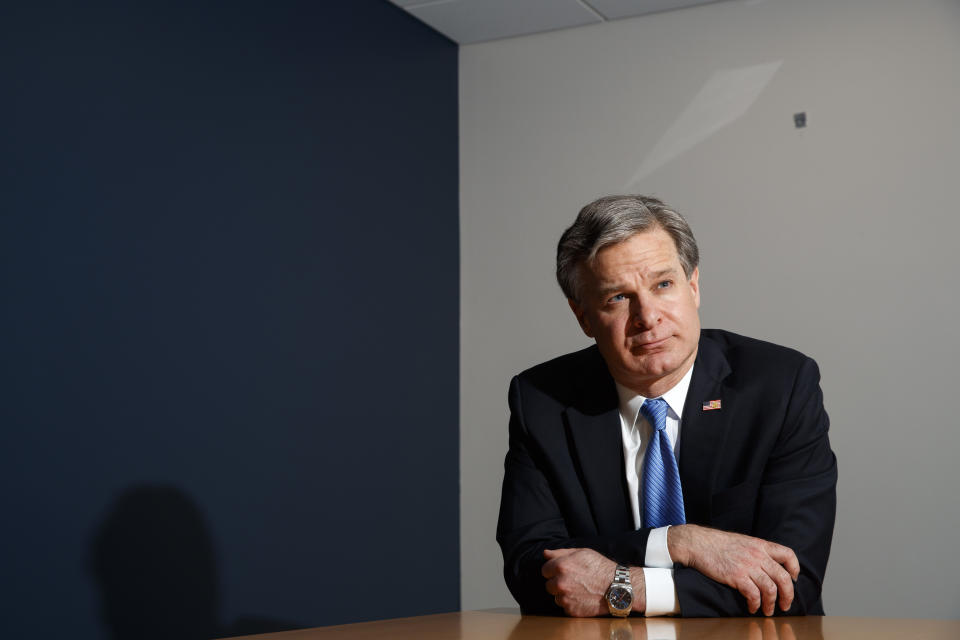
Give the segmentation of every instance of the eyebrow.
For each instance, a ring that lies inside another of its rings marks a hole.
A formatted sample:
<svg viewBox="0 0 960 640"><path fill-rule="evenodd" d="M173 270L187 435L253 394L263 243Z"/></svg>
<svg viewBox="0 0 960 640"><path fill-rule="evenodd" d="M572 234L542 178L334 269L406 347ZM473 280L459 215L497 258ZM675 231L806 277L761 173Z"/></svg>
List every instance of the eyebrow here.
<svg viewBox="0 0 960 640"><path fill-rule="evenodd" d="M656 272L651 275L651 279L657 280L665 276L671 275L676 276L676 269L671 267L672 268L667 268Z"/></svg>
<svg viewBox="0 0 960 640"><path fill-rule="evenodd" d="M623 285L608 285L602 287L598 289L597 293L597 297L605 297L623 288Z"/></svg>
<svg viewBox="0 0 960 640"><path fill-rule="evenodd" d="M619 290L623 289L625 285L618 283L602 286L598 288L597 297L604 297ZM676 274L676 268L669 268L663 269L650 274L650 279L657 280L666 276Z"/></svg>

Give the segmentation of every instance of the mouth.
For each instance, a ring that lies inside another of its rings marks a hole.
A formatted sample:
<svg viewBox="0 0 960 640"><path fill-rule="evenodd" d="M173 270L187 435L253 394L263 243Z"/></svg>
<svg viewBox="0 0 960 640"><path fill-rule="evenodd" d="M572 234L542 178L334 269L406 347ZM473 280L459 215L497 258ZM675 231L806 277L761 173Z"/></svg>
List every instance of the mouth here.
<svg viewBox="0 0 960 640"><path fill-rule="evenodd" d="M669 336L663 338L641 342L637 342L632 345L633 350L646 351L654 350L665 345L668 340L671 337Z"/></svg>

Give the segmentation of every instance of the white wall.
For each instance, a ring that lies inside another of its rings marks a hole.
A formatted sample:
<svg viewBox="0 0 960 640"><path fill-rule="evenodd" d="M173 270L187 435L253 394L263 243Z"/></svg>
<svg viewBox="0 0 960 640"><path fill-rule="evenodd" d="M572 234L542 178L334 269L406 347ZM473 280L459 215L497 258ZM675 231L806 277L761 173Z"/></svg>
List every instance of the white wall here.
<svg viewBox="0 0 960 640"><path fill-rule="evenodd" d="M501 557L494 538L507 428L506 392L510 376L533 364L586 345L552 276L555 242L581 206L601 194L632 192L658 195L687 215L702 247L703 326L725 328L798 348L819 361L840 471L838 519L824 593L827 612L834 615L960 618L960 558L955 545L960 524L960 473L953 461L960 449L955 364L960 359L958 281L960 146L960 2L945 0L749 0L728 2L611 23L464 47L460 51L461 113L461 370L462 604L465 609L513 605L500 575ZM794 129L793 114L803 110L809 116L807 129Z"/></svg>

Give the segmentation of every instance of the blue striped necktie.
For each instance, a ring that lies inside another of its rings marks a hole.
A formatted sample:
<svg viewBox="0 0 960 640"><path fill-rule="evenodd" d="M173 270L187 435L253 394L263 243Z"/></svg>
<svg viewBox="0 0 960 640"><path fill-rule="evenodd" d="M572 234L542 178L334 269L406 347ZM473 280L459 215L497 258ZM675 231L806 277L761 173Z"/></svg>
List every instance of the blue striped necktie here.
<svg viewBox="0 0 960 640"><path fill-rule="evenodd" d="M654 429L644 457L643 478L643 526L652 528L686 523L682 491L676 459L668 437L665 431L668 404L661 398L646 399L640 411Z"/></svg>

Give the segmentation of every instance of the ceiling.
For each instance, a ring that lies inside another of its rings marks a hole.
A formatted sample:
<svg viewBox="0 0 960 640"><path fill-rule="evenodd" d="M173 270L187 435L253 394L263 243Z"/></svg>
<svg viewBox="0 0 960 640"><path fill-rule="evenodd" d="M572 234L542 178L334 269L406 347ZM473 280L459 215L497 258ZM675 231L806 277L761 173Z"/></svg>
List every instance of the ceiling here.
<svg viewBox="0 0 960 640"><path fill-rule="evenodd" d="M470 44L510 37L591 24L715 2L720 0L390 0L409 13L459 44Z"/></svg>

